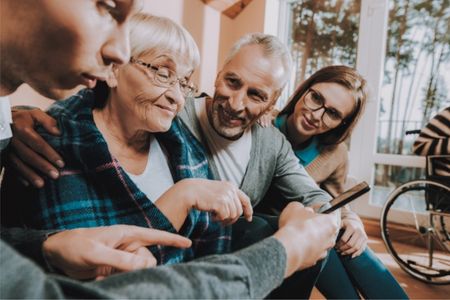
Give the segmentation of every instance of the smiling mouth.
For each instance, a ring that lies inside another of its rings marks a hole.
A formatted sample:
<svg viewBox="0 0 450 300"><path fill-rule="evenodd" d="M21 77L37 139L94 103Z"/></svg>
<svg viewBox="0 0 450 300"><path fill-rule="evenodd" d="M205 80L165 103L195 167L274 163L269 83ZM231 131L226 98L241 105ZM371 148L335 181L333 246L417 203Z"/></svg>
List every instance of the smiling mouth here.
<svg viewBox="0 0 450 300"><path fill-rule="evenodd" d="M172 113L174 116L176 113L176 109L172 108L172 107L156 104L154 105L161 109L168 112Z"/></svg>
<svg viewBox="0 0 450 300"><path fill-rule="evenodd" d="M305 129L316 129L319 127L317 126L304 115L303 118L303 122L306 126L307 128Z"/></svg>
<svg viewBox="0 0 450 300"><path fill-rule="evenodd" d="M219 110L219 115L221 120L225 122L226 124L234 126L238 126L244 123L245 119L238 117L230 113L225 109L221 107Z"/></svg>

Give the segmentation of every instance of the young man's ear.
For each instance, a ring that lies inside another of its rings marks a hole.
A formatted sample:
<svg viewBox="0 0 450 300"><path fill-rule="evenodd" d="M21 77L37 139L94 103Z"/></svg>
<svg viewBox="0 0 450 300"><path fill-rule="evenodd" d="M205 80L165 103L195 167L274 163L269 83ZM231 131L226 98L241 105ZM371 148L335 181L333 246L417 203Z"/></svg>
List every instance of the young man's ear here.
<svg viewBox="0 0 450 300"><path fill-rule="evenodd" d="M117 87L118 81L117 82L118 70L118 66L113 64L112 68L107 77L106 80L107 85L111 88L113 88Z"/></svg>

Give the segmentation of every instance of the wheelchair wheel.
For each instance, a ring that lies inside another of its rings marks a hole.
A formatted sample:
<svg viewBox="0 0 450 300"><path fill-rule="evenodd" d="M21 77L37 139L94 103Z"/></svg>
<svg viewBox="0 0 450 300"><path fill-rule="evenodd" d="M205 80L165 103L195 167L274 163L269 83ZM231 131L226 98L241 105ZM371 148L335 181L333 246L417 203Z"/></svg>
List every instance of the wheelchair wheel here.
<svg viewBox="0 0 450 300"><path fill-rule="evenodd" d="M450 241L449 237L450 227L450 187L445 184L431 180L417 180L403 184L391 193L383 208L380 222L383 240L389 252L403 270L412 276L424 282L436 284L450 284Z"/></svg>

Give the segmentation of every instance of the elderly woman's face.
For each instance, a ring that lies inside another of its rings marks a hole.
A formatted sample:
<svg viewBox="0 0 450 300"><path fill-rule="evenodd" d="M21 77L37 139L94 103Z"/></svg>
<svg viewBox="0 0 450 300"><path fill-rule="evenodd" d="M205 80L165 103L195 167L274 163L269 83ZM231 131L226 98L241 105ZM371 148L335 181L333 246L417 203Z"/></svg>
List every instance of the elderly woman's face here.
<svg viewBox="0 0 450 300"><path fill-rule="evenodd" d="M119 108L123 111L123 116L129 124L139 130L143 130L151 132L163 132L169 129L173 120L176 115L183 107L185 103L185 99L182 86L184 86L180 81L184 82L188 81L193 71L182 58L172 55L143 55L145 56L135 57L132 62L118 69L117 74L117 86L116 90Z"/></svg>

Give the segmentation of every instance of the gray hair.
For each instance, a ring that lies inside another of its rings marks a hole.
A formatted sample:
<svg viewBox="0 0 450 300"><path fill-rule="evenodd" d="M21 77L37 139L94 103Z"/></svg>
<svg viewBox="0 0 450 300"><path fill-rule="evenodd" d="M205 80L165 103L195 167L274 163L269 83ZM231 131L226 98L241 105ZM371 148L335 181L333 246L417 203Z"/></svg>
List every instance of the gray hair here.
<svg viewBox="0 0 450 300"><path fill-rule="evenodd" d="M156 16L143 13L138 13L131 18L130 27L130 36L131 56L137 57L156 52L170 53L185 58L188 65L194 69L198 67L200 62L200 56L198 47L191 35L187 30L173 21L165 17Z"/></svg>
<svg viewBox="0 0 450 300"><path fill-rule="evenodd" d="M289 80L293 64L290 52L286 45L283 44L276 36L260 33L252 33L243 36L234 44L229 53L225 61L225 65L231 61L234 57L243 47L253 45L258 45L262 48L263 52L267 57L272 58L277 58L281 60L284 71L283 81L282 82L281 87L284 87Z"/></svg>

